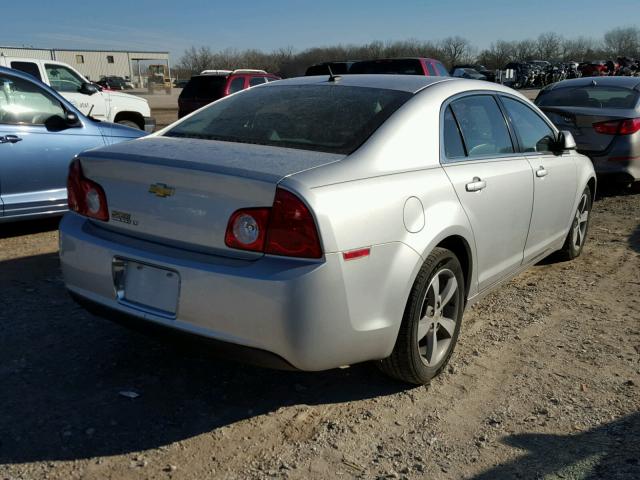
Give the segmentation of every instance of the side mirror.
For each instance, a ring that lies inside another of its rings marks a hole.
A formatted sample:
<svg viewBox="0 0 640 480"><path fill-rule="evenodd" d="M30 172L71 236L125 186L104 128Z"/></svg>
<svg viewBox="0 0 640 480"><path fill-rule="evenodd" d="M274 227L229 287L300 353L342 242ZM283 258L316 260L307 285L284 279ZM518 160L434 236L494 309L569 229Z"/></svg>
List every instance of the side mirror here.
<svg viewBox="0 0 640 480"><path fill-rule="evenodd" d="M47 130L53 132L57 132L65 130L71 128L81 126L78 116L72 112L67 112L62 116L58 115L54 115L45 120L44 125Z"/></svg>
<svg viewBox="0 0 640 480"><path fill-rule="evenodd" d="M70 127L78 126L80 122L78 117L75 113L71 112L66 112L64 121L65 119L66 124Z"/></svg>
<svg viewBox="0 0 640 480"><path fill-rule="evenodd" d="M81 86L79 90L80 93L88 95L92 95L98 92L99 90L94 84L86 82L81 85Z"/></svg>
<svg viewBox="0 0 640 480"><path fill-rule="evenodd" d="M571 132L564 130L559 133L558 144L559 148L563 150L577 150L577 145L573 136Z"/></svg>

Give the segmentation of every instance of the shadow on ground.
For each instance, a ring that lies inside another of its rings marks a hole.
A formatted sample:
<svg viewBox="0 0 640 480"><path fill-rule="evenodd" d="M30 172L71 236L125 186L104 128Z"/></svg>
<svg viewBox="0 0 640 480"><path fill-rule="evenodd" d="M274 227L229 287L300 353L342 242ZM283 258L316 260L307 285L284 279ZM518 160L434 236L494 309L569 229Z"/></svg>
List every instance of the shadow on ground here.
<svg viewBox="0 0 640 480"><path fill-rule="evenodd" d="M523 450L525 454L510 462L496 467L476 476L473 480L495 480L521 478L535 478L556 479L564 478L589 480L614 478L627 479L640 479L640 413L635 413L580 434L571 435L519 434L509 436L502 440L507 445Z"/></svg>
<svg viewBox="0 0 640 480"><path fill-rule="evenodd" d="M385 379L371 364L320 373L282 372L229 363L199 354L186 353L88 314L69 299L62 282L57 253L0 262L0 368L0 464L50 460L69 460L127 453L154 448L201 434L242 419L267 413L286 405L335 403L395 393L406 387ZM121 391L134 391L140 396L132 399L120 395Z"/></svg>
<svg viewBox="0 0 640 480"><path fill-rule="evenodd" d="M0 238L8 238L57 230L58 228L61 217L54 217L52 218L40 219L38 220L0 223Z"/></svg>
<svg viewBox="0 0 640 480"><path fill-rule="evenodd" d="M640 253L640 226L639 224L631 235L628 240L629 246L635 251L639 253Z"/></svg>

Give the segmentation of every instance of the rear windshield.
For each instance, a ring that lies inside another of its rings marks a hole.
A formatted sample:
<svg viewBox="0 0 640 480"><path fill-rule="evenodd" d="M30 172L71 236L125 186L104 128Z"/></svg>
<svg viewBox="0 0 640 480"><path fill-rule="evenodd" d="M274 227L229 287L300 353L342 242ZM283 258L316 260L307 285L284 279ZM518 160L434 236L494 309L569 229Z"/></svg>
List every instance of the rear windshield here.
<svg viewBox="0 0 640 480"><path fill-rule="evenodd" d="M183 90L180 97L184 99L187 98L213 100L220 98L224 95L224 89L226 82L226 76L208 75L201 76L196 76L192 77Z"/></svg>
<svg viewBox="0 0 640 480"><path fill-rule="evenodd" d="M272 84L247 90L219 101L180 123L167 132L165 136L206 139L242 143L269 145L344 154L353 152L394 112L411 97L412 93L384 89L344 86L334 84L285 86Z"/></svg>
<svg viewBox="0 0 640 480"><path fill-rule="evenodd" d="M598 86L584 86L586 87L568 88L561 88L542 91L536 100L536 104L540 106L566 106L596 108L625 109L631 109L635 108L638 102L638 92L630 89L620 87Z"/></svg>
<svg viewBox="0 0 640 480"><path fill-rule="evenodd" d="M367 61L357 62L353 64L349 70L349 74L395 74L418 75L424 75L424 71L421 64L420 60L414 59L398 59L394 60L387 60Z"/></svg>

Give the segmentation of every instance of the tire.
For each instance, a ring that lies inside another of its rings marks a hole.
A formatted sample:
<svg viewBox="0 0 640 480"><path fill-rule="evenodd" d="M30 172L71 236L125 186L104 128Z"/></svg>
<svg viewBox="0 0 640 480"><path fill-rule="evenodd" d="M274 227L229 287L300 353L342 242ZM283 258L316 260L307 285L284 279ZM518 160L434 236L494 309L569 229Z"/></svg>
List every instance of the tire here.
<svg viewBox="0 0 640 480"><path fill-rule="evenodd" d="M565 242L560 252L569 260L577 258L581 253L585 244L591 216L592 200L592 194L588 185L584 190L581 196L575 213L574 214L572 224L565 240Z"/></svg>
<svg viewBox="0 0 640 480"><path fill-rule="evenodd" d="M428 384L446 365L455 347L461 326L465 302L465 284L461 265L454 253L447 249L436 247L430 254L424 263L412 287L392 354L378 363L379 368L387 375L404 382L421 385ZM456 287L447 300L448 288ZM436 288L439 293L445 295L435 295Z"/></svg>
<svg viewBox="0 0 640 480"><path fill-rule="evenodd" d="M141 130L142 128L135 122L131 120L120 120L115 123L122 125L137 129Z"/></svg>

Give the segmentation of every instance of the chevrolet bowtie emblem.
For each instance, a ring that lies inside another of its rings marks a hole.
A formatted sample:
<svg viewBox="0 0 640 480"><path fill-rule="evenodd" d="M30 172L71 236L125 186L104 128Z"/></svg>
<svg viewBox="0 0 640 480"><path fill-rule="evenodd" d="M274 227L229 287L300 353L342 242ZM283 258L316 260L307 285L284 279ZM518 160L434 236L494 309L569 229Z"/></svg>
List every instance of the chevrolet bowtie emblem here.
<svg viewBox="0 0 640 480"><path fill-rule="evenodd" d="M175 190L174 188L167 185L163 183L158 183L150 185L148 192L153 194L161 198L165 198L170 196L174 194Z"/></svg>

